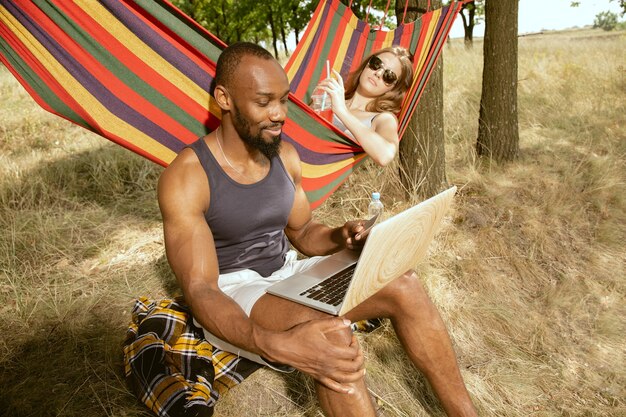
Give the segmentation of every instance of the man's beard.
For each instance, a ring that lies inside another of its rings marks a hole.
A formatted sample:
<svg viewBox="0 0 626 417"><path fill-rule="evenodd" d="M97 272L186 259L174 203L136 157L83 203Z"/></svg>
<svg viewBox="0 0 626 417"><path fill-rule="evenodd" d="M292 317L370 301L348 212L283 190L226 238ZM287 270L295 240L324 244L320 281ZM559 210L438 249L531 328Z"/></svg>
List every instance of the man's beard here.
<svg viewBox="0 0 626 417"><path fill-rule="evenodd" d="M245 144L254 149L258 150L270 160L274 157L278 155L280 149L281 141L280 135L273 137L271 142L265 141L262 136L262 129L255 135L251 134L250 124L246 118L242 116L236 106L233 112L233 124L237 132ZM265 128L284 125L282 123L276 123L265 127Z"/></svg>

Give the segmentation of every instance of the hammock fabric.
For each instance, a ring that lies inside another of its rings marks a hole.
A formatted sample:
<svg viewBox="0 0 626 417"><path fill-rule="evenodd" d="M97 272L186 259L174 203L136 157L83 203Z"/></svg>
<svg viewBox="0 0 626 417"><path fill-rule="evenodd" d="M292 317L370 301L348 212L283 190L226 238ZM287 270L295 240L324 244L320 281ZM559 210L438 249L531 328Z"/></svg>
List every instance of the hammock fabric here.
<svg viewBox="0 0 626 417"><path fill-rule="evenodd" d="M165 0L35 0L0 0L0 60L14 75L41 107L99 134L165 167L187 145L216 128L219 123L220 112L209 93L217 59L226 45ZM370 51L392 44L401 44L416 54L416 78L400 117L403 132L443 45L462 2L423 15L420 21L401 25L394 31L374 31L368 23L360 21L338 0L322 0L304 36L287 66L288 74L293 81L283 139L294 144L300 153L303 164L303 184L312 208L318 207L366 157L361 148L327 122L310 110L306 104L309 92L320 79L327 58L345 76Z"/></svg>

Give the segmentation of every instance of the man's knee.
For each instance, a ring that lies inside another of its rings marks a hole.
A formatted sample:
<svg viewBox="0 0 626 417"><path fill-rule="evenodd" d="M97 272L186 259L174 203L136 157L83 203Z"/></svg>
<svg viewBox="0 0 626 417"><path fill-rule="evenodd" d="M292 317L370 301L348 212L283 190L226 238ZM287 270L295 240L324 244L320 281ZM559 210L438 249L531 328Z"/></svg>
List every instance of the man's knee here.
<svg viewBox="0 0 626 417"><path fill-rule="evenodd" d="M388 286L389 293L393 296L395 303L406 304L411 305L429 303L431 302L429 297L416 272L412 270L408 271L391 282Z"/></svg>
<svg viewBox="0 0 626 417"><path fill-rule="evenodd" d="M338 345L343 346L349 346L352 342L352 337L353 333L350 327L346 327L326 334L328 340Z"/></svg>

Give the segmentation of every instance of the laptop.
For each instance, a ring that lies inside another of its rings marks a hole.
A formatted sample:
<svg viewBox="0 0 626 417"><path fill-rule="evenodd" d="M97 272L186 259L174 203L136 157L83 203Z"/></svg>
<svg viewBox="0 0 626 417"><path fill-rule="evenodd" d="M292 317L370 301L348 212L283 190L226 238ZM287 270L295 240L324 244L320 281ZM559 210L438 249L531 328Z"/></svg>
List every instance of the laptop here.
<svg viewBox="0 0 626 417"><path fill-rule="evenodd" d="M441 226L443 218L451 204L456 191L456 186L445 191L373 226L368 233L364 247L360 253L346 249L329 256L312 267L268 287L267 292L334 315L343 315L381 289L391 281L413 268L423 259L434 236Z"/></svg>

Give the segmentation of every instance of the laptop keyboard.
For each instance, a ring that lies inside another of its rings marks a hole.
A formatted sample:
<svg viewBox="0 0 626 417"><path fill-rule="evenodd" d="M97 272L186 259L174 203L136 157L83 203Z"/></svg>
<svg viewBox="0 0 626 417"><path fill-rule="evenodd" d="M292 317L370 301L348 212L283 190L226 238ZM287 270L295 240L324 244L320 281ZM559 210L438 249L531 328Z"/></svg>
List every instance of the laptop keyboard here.
<svg viewBox="0 0 626 417"><path fill-rule="evenodd" d="M357 264L354 264L349 267L330 277L314 285L301 293L300 295L308 298L329 304L337 307L343 300L355 270Z"/></svg>

